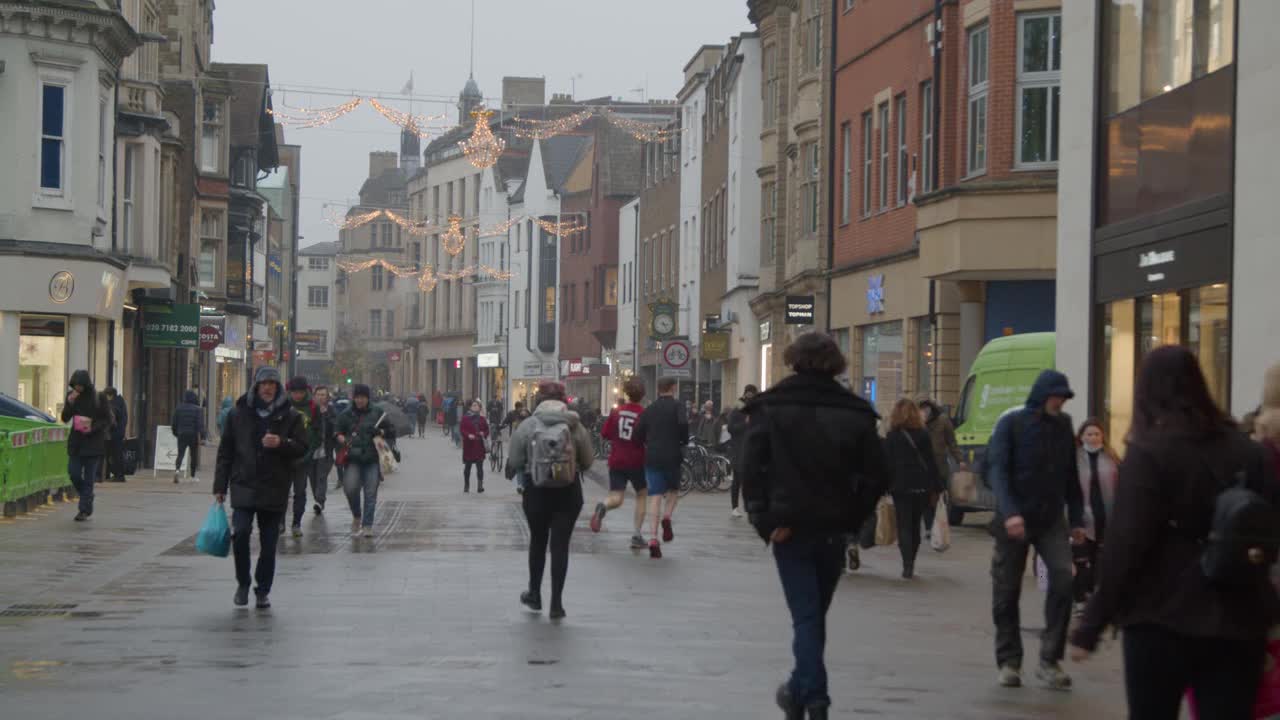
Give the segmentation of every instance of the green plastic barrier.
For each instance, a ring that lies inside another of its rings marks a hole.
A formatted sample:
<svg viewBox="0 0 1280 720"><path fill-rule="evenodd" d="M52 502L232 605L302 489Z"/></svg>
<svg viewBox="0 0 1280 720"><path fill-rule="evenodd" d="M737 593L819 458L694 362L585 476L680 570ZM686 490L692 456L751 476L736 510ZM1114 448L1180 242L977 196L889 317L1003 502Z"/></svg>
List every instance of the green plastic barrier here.
<svg viewBox="0 0 1280 720"><path fill-rule="evenodd" d="M70 485L67 467L66 441L69 430L66 426L8 417L0 417L0 503L14 502L43 491L51 491Z"/></svg>

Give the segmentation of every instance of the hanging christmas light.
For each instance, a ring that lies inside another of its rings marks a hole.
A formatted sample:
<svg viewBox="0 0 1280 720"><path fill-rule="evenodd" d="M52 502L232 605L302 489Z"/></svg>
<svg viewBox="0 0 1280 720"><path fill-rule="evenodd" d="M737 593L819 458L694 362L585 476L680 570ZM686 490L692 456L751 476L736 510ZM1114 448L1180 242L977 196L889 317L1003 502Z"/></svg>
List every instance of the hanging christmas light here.
<svg viewBox="0 0 1280 720"><path fill-rule="evenodd" d="M446 252L455 257L460 254L465 247L466 240L465 233L461 226L462 218L452 214L448 219L448 229L441 233L439 237L442 246Z"/></svg>
<svg viewBox="0 0 1280 720"><path fill-rule="evenodd" d="M328 124L350 113L364 102L363 98L358 97L340 105L324 108L290 108L286 105L284 110L268 108L268 112L280 122L286 125L292 125L299 128L313 128Z"/></svg>
<svg viewBox="0 0 1280 720"><path fill-rule="evenodd" d="M459 142L460 148L474 166L481 169L492 167L498 160L505 147L505 141L493 135L489 123L489 118L493 115L492 111L482 108L478 108L470 113L474 121L474 129L470 139Z"/></svg>
<svg viewBox="0 0 1280 720"><path fill-rule="evenodd" d="M575 129L581 125L594 114L590 108L564 117L553 120L538 120L519 118L513 118L513 131L518 137L530 139L544 139L556 136Z"/></svg>
<svg viewBox="0 0 1280 720"><path fill-rule="evenodd" d="M348 230L357 228L381 218L387 218L409 233L419 236L425 236L433 232L433 225L428 220L414 221L393 211L385 209L380 209L365 213L343 217L339 216L335 213L331 212L326 216L325 221L341 230Z"/></svg>

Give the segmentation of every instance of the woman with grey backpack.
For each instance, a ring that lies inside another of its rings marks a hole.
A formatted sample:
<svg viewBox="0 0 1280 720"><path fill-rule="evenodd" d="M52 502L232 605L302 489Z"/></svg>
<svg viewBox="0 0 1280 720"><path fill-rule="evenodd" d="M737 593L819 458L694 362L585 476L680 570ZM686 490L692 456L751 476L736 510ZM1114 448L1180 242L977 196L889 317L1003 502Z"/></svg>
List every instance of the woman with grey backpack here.
<svg viewBox="0 0 1280 720"><path fill-rule="evenodd" d="M558 620L566 616L561 596L567 575L570 538L584 503L581 482L581 474L591 467L594 457L591 440L577 413L567 409L565 386L556 382L544 382L539 386L532 415L513 432L506 472L508 479L524 474L523 507L530 533L528 589L520 595L521 602L536 613L542 610L541 586L549 545L552 569L550 618Z"/></svg>

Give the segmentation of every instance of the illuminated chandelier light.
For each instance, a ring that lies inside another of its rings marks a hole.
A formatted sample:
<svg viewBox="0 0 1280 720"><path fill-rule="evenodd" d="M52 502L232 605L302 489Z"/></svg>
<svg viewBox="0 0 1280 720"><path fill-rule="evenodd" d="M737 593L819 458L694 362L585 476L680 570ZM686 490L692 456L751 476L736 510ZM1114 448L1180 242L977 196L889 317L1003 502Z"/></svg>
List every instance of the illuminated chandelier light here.
<svg viewBox="0 0 1280 720"><path fill-rule="evenodd" d="M448 229L439 235L442 246L446 252L455 257L461 253L465 247L466 241L465 233L461 226L462 218L452 214L448 219Z"/></svg>
<svg viewBox="0 0 1280 720"><path fill-rule="evenodd" d="M459 146L472 164L479 169L486 169L493 166L498 160L505 147L505 141L493 135L489 123L489 118L493 115L492 111L482 108L470 112L474 122L474 131L469 139L459 142Z"/></svg>

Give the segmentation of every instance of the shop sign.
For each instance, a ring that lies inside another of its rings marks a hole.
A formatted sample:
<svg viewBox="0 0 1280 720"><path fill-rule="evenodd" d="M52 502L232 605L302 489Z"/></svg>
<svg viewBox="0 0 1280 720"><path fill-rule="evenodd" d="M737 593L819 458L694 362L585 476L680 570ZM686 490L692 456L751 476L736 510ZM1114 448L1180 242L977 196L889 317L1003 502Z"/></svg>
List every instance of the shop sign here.
<svg viewBox="0 0 1280 720"><path fill-rule="evenodd" d="M805 296L786 296L785 319L785 325L813 325L815 313L815 295Z"/></svg>
<svg viewBox="0 0 1280 720"><path fill-rule="evenodd" d="M585 374L588 376L597 377L609 377L612 373L611 365L604 363L592 363L587 366Z"/></svg>
<svg viewBox="0 0 1280 720"><path fill-rule="evenodd" d="M400 362L402 356L401 351L396 350L392 350L387 352L387 360L390 362Z"/></svg>
<svg viewBox="0 0 1280 720"><path fill-rule="evenodd" d="M210 351L214 349L222 343L223 337L221 329L215 325L211 324L202 324L199 333L199 348L203 351Z"/></svg>
<svg viewBox="0 0 1280 720"><path fill-rule="evenodd" d="M150 348L198 348L200 343L200 333L199 306L195 304L175 304L171 305L148 305L143 314L143 346Z"/></svg>
<svg viewBox="0 0 1280 720"><path fill-rule="evenodd" d="M771 339L771 321L767 320L760 323L759 330L760 342L765 343L769 342Z"/></svg>
<svg viewBox="0 0 1280 720"><path fill-rule="evenodd" d="M866 308L869 315L881 314L885 312L885 277L882 273L868 277L868 288L866 294Z"/></svg>
<svg viewBox="0 0 1280 720"><path fill-rule="evenodd" d="M563 361L562 374L568 377L580 377L586 374L584 370L585 366L583 360L579 358L570 360Z"/></svg>
<svg viewBox="0 0 1280 720"><path fill-rule="evenodd" d="M555 378L557 375L557 364L553 361L540 361L534 360L525 362L523 368L525 378Z"/></svg>
<svg viewBox="0 0 1280 720"><path fill-rule="evenodd" d="M231 360L240 361L244 360L245 356L244 350L222 346L219 346L214 349L214 357L220 360Z"/></svg>
<svg viewBox="0 0 1280 720"><path fill-rule="evenodd" d="M477 368L484 369L501 367L501 359L499 353L479 353L477 356Z"/></svg>
<svg viewBox="0 0 1280 720"><path fill-rule="evenodd" d="M706 360L719 361L728 361L730 354L730 341L731 333L725 332L704 332L701 339L701 357Z"/></svg>
<svg viewBox="0 0 1280 720"><path fill-rule="evenodd" d="M70 299L74 292L75 281L74 276L70 271L62 270L55 273L50 280L49 287L49 296L52 301L57 304L61 304L65 303Z"/></svg>
<svg viewBox="0 0 1280 720"><path fill-rule="evenodd" d="M1229 228L1219 226L1155 243L1098 255L1095 261L1096 301L1102 303L1156 293L1229 282L1231 275L1232 243Z"/></svg>

